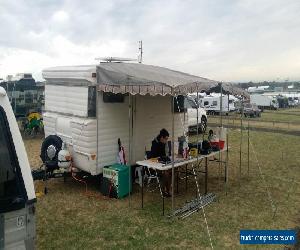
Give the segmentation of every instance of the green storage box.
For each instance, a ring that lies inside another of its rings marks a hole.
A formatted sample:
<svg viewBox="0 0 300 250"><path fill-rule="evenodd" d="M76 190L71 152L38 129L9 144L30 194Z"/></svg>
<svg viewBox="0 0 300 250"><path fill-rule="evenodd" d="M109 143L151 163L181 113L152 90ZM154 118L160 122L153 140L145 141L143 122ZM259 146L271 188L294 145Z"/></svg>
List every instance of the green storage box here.
<svg viewBox="0 0 300 250"><path fill-rule="evenodd" d="M103 179L101 187L101 190L102 194L113 197L118 198L122 198L126 196L131 192L132 188L132 183L131 179L130 166L126 165L116 164L109 166L103 168Z"/></svg>

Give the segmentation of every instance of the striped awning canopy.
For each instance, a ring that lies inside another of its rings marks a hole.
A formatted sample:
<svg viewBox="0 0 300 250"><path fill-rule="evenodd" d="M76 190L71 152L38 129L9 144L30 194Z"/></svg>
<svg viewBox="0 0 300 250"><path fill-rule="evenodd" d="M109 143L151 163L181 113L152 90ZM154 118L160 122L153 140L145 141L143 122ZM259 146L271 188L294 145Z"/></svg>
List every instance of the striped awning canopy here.
<svg viewBox="0 0 300 250"><path fill-rule="evenodd" d="M137 63L126 63L107 62L101 63L97 66L97 78L98 90L106 92L127 94L128 93L134 95L138 94L143 95L149 94L150 95L185 95L189 93L200 92L208 92L212 89L215 89L219 86L220 82L197 76L177 71L162 67ZM222 86L223 90L232 94L246 96L249 95L243 90L231 83L224 83L223 81Z"/></svg>

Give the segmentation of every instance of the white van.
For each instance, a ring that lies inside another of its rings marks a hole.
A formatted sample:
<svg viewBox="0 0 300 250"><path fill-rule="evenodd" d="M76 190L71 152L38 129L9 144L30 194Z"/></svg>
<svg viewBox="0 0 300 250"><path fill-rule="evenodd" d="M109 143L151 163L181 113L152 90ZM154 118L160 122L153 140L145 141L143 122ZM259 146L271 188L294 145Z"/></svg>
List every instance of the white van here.
<svg viewBox="0 0 300 250"><path fill-rule="evenodd" d="M264 109L272 109L276 110L279 108L279 104L277 98L273 96L260 94L254 94L250 95L250 103L252 104L256 104L258 107L259 108L263 110Z"/></svg>
<svg viewBox="0 0 300 250"><path fill-rule="evenodd" d="M1 86L0 89L0 170L0 249L34 249L35 233L35 204L36 200L32 176L30 167L25 149L19 129L5 90Z"/></svg>
<svg viewBox="0 0 300 250"><path fill-rule="evenodd" d="M197 132L197 115L198 117L198 127L199 133L205 133L207 126L207 114L205 109L201 107L197 106L196 98L193 96L187 96L185 99L185 107L187 111L187 119L189 132ZM198 112L197 110L198 107Z"/></svg>

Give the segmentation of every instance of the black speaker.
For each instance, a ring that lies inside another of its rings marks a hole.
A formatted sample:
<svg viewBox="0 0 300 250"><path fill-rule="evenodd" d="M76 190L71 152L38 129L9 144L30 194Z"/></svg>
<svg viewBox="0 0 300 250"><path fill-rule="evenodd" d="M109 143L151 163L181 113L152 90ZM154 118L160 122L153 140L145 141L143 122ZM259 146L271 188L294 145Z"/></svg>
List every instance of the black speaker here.
<svg viewBox="0 0 300 250"><path fill-rule="evenodd" d="M175 96L174 99L174 113L180 113L185 112L184 101L185 101L185 97L181 95L177 96Z"/></svg>

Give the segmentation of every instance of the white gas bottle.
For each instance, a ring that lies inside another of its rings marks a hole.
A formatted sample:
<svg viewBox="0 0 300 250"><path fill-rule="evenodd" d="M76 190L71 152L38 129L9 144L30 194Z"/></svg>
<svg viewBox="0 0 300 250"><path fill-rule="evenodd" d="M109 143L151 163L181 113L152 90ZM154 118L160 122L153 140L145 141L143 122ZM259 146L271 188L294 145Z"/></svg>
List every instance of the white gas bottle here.
<svg viewBox="0 0 300 250"><path fill-rule="evenodd" d="M65 143L63 143L62 148L63 149L59 151L58 156L58 166L61 168L65 168L65 169L70 167L71 161L71 155L69 151L68 151Z"/></svg>

